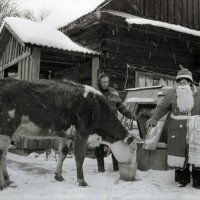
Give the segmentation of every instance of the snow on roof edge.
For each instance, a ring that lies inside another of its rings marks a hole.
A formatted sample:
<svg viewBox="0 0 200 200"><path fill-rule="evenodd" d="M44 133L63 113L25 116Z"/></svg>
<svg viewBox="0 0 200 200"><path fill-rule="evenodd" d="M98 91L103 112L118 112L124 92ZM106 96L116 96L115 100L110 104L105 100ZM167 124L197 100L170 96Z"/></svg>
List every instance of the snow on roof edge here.
<svg viewBox="0 0 200 200"><path fill-rule="evenodd" d="M164 28L176 31L182 33L184 33L192 35L199 37L200 37L200 31L194 29L190 29L186 27L184 27L180 25L171 24L166 22L158 21L144 18L137 16L122 12L118 11L110 10L104 10L104 12L107 12L111 14L125 18L125 21L130 24L145 25L150 25Z"/></svg>
<svg viewBox="0 0 200 200"><path fill-rule="evenodd" d="M1 35L3 29L6 25L18 36L20 40L26 44L30 44L35 45L51 48L58 49L71 52L77 52L81 53L88 54L100 55L100 53L82 46L72 41L70 38L60 31L53 28L51 28L40 23L29 20L23 18L13 17L5 17L2 25L0 28L0 33Z"/></svg>
<svg viewBox="0 0 200 200"><path fill-rule="evenodd" d="M132 18L128 18L127 17L126 22L130 24L145 25L150 25L158 27L160 27L176 31L182 33L184 33L192 35L199 37L200 37L200 31L192 29L187 28L179 25L172 24L165 22L158 21L154 20L147 19L135 16Z"/></svg>

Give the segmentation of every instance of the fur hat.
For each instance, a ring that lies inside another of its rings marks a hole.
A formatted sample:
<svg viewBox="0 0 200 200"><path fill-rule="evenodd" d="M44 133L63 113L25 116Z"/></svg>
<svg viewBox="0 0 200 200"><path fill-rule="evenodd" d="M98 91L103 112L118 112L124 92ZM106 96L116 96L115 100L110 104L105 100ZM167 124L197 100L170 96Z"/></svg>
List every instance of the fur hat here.
<svg viewBox="0 0 200 200"><path fill-rule="evenodd" d="M180 69L182 70L178 71L176 79L176 81L179 81L181 79L187 79L191 81L192 83L193 81L192 74L188 69L184 68L185 69Z"/></svg>

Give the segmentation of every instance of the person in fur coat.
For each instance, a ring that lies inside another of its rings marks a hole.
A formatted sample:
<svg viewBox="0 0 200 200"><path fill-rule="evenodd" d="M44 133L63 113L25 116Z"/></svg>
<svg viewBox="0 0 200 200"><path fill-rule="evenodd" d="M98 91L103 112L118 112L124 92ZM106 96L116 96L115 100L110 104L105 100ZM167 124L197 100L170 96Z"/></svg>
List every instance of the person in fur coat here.
<svg viewBox="0 0 200 200"><path fill-rule="evenodd" d="M146 128L148 128L156 125L159 120L166 114L168 113L168 125L167 129L168 135L167 134L168 142L167 144L168 148L168 166L175 168L175 180L178 184L179 187L183 187L190 183L190 169L192 169L193 188L200 188L200 165L197 163L200 162L200 156L197 156L197 162L190 162L191 157L200 151L200 143L197 139L194 145L192 143L190 139L192 135L191 130L189 132L188 125L190 119L194 116L199 117L200 113L200 92L197 88L193 83L192 73L187 69L183 69L178 72L176 79L177 86L169 91L164 98L158 105L154 113L151 118L147 121ZM196 136L200 136L200 125L197 131ZM195 145L195 148L191 149L190 146L192 147Z"/></svg>

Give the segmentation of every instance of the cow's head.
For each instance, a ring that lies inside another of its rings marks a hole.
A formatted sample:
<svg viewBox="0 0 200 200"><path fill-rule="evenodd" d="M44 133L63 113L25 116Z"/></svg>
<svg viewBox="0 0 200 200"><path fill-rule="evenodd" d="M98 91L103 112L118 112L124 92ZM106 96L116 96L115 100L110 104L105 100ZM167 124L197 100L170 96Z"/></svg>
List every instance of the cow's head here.
<svg viewBox="0 0 200 200"><path fill-rule="evenodd" d="M83 98L80 103L81 104L80 108L77 113L76 128L80 132L87 134L91 134L96 133L100 135L103 139L112 143L115 141L119 140L123 140L124 138L128 136L128 132L117 118L114 113L111 107L105 97L98 91L88 86L87 86L83 94Z"/></svg>
<svg viewBox="0 0 200 200"><path fill-rule="evenodd" d="M136 152L137 148L136 139L133 139L131 143L129 145L121 140L119 140L113 143L111 143L107 141L102 139L102 137L96 134L92 134L94 135L90 135L88 139L88 146L95 147L100 146L98 145L103 144L108 145L118 162L123 163L128 163L135 162L136 160Z"/></svg>

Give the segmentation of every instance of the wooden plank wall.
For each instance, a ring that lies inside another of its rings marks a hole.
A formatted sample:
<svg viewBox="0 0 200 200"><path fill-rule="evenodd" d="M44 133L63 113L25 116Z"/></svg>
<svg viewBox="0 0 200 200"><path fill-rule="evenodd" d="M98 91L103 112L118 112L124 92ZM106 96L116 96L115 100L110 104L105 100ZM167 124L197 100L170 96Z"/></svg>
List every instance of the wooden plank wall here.
<svg viewBox="0 0 200 200"><path fill-rule="evenodd" d="M4 69L8 68L10 65L14 64L24 57L26 57L27 53L30 53L30 48L26 46L23 47L13 36L11 36L0 58L0 67Z"/></svg>
<svg viewBox="0 0 200 200"><path fill-rule="evenodd" d="M41 52L40 48L34 47L33 46L32 51L31 56L30 56L25 59L24 59L18 63L18 75L19 79L25 80L29 80L29 81L33 80L37 80L39 79L40 69L40 62Z"/></svg>
<svg viewBox="0 0 200 200"><path fill-rule="evenodd" d="M29 47L21 44L11 35L10 39L9 39L4 51L3 52L1 57L0 58L0 79L4 78L4 70L5 70L14 65L18 63L18 78L28 80L32 80L39 79L40 67L40 53L41 55L40 49L36 47L32 47L32 49Z"/></svg>
<svg viewBox="0 0 200 200"><path fill-rule="evenodd" d="M139 16L157 20L166 22L176 24L182 25L190 28L200 30L200 0L111 0L113 1L109 4L108 4L103 8L108 9L115 10Z"/></svg>

